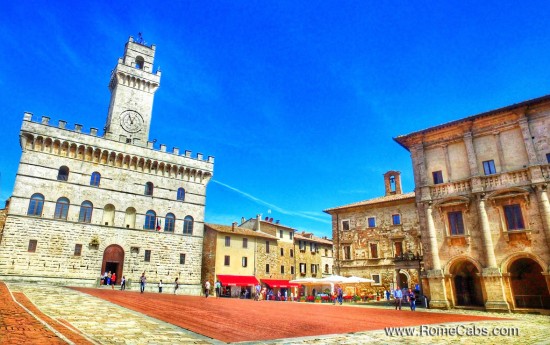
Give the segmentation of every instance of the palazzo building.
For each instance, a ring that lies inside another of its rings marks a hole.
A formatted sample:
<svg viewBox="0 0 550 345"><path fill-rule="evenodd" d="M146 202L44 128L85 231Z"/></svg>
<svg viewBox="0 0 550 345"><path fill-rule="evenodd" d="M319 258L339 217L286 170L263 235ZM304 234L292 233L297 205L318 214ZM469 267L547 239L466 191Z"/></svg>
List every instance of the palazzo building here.
<svg viewBox="0 0 550 345"><path fill-rule="evenodd" d="M367 293L375 293L387 289L394 289L398 287L418 288L422 259L422 247L420 239L420 230L415 201L415 193L402 193L400 172L390 171L384 174L385 196L336 207L330 208L324 211L332 216L332 227L335 259L336 273L345 276L355 276L372 279L374 282L363 287Z"/></svg>
<svg viewBox="0 0 550 345"><path fill-rule="evenodd" d="M482 307L488 310L504 311L534 308L550 308L550 208L547 189L550 178L550 95L472 116L395 138L397 142L410 151L413 166L417 207L423 248L425 273L422 277L424 293L429 296L431 307L446 308L457 306Z"/></svg>
<svg viewBox="0 0 550 345"><path fill-rule="evenodd" d="M199 153L193 158L190 151L181 152L175 146L169 153L163 143L158 150L149 138L154 96L160 84L161 73L153 68L156 47L135 42L131 36L111 75L109 86L111 98L103 135L98 135L97 127L85 132L79 123L70 129L65 120L54 126L46 116L38 120L30 113L24 114L20 135L22 153L12 195L0 239L0 280L48 281L59 284L92 286L98 284L100 275L107 271L116 272L118 283L124 275L131 288L137 288L140 275L144 272L149 283L174 281L177 276L185 294L199 294L201 283L201 267L206 186L213 173L214 157L205 158Z"/></svg>

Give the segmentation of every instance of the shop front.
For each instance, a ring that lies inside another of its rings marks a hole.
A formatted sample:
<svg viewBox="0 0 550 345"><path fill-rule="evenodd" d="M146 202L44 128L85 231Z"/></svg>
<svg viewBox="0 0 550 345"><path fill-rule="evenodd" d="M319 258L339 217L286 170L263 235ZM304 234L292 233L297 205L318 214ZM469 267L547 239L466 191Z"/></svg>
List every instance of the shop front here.
<svg viewBox="0 0 550 345"><path fill-rule="evenodd" d="M254 286L258 284L258 280L253 276L226 275L217 275L217 279L221 284L221 292L220 297L244 298L248 299L252 298L254 290Z"/></svg>

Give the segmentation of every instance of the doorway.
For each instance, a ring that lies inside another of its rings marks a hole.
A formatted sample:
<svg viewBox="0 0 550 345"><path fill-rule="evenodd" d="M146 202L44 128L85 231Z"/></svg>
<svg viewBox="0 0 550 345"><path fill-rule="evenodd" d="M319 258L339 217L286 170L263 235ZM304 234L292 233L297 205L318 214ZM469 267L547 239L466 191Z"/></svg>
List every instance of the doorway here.
<svg viewBox="0 0 550 345"><path fill-rule="evenodd" d="M103 257L101 272L100 274L111 272L116 274L116 280L114 283L120 282L123 273L124 253L123 248L118 245L110 245L105 249Z"/></svg>
<svg viewBox="0 0 550 345"><path fill-rule="evenodd" d="M543 271L542 267L536 262L529 258L522 258L513 262L510 266L511 286L516 308L541 308L550 309L550 296L545 278L542 273Z"/></svg>
<svg viewBox="0 0 550 345"><path fill-rule="evenodd" d="M483 306L483 301L481 283L478 276L479 272L475 265L468 261L462 261L454 266L452 270L455 295L456 306Z"/></svg>

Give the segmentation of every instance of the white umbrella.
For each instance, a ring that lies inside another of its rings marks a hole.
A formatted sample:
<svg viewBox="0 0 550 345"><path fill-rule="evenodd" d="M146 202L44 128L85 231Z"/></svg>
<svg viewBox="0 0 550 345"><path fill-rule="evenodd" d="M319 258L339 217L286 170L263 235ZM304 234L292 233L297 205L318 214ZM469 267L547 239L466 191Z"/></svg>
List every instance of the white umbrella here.
<svg viewBox="0 0 550 345"><path fill-rule="evenodd" d="M320 279L314 278L301 278L297 279L288 281L291 283L295 283L303 285L314 285L319 284L321 283Z"/></svg>
<svg viewBox="0 0 550 345"><path fill-rule="evenodd" d="M341 282L344 284L354 284L367 283L371 283L376 282L372 279L365 278L354 276L350 276L352 277L347 277Z"/></svg>
<svg viewBox="0 0 550 345"><path fill-rule="evenodd" d="M339 283L344 282L346 278L342 276L336 275L333 275L320 279L320 282L333 284L335 283Z"/></svg>

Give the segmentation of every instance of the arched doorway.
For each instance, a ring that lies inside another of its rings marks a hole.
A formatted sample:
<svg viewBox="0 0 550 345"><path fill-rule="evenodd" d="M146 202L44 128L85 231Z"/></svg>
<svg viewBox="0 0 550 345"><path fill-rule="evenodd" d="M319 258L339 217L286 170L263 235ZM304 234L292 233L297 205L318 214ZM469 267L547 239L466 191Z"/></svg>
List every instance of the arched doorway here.
<svg viewBox="0 0 550 345"><path fill-rule="evenodd" d="M398 284L401 289L406 288L408 289L409 287L408 280L408 276L404 273L399 271Z"/></svg>
<svg viewBox="0 0 550 345"><path fill-rule="evenodd" d="M511 286L516 308L541 308L550 309L550 297L545 277L542 274L542 267L536 262L529 258L522 258L515 261L511 264L509 269L511 281Z"/></svg>
<svg viewBox="0 0 550 345"><path fill-rule="evenodd" d="M480 280L478 276L479 272L475 265L468 261L463 261L458 263L452 268L451 273L453 276L453 280L455 295L455 302L457 306L483 306L483 298Z"/></svg>
<svg viewBox="0 0 550 345"><path fill-rule="evenodd" d="M124 252L123 248L118 245L113 244L107 247L104 252L101 273L102 274L106 272L116 273L116 281L119 282L122 276L124 259Z"/></svg>

